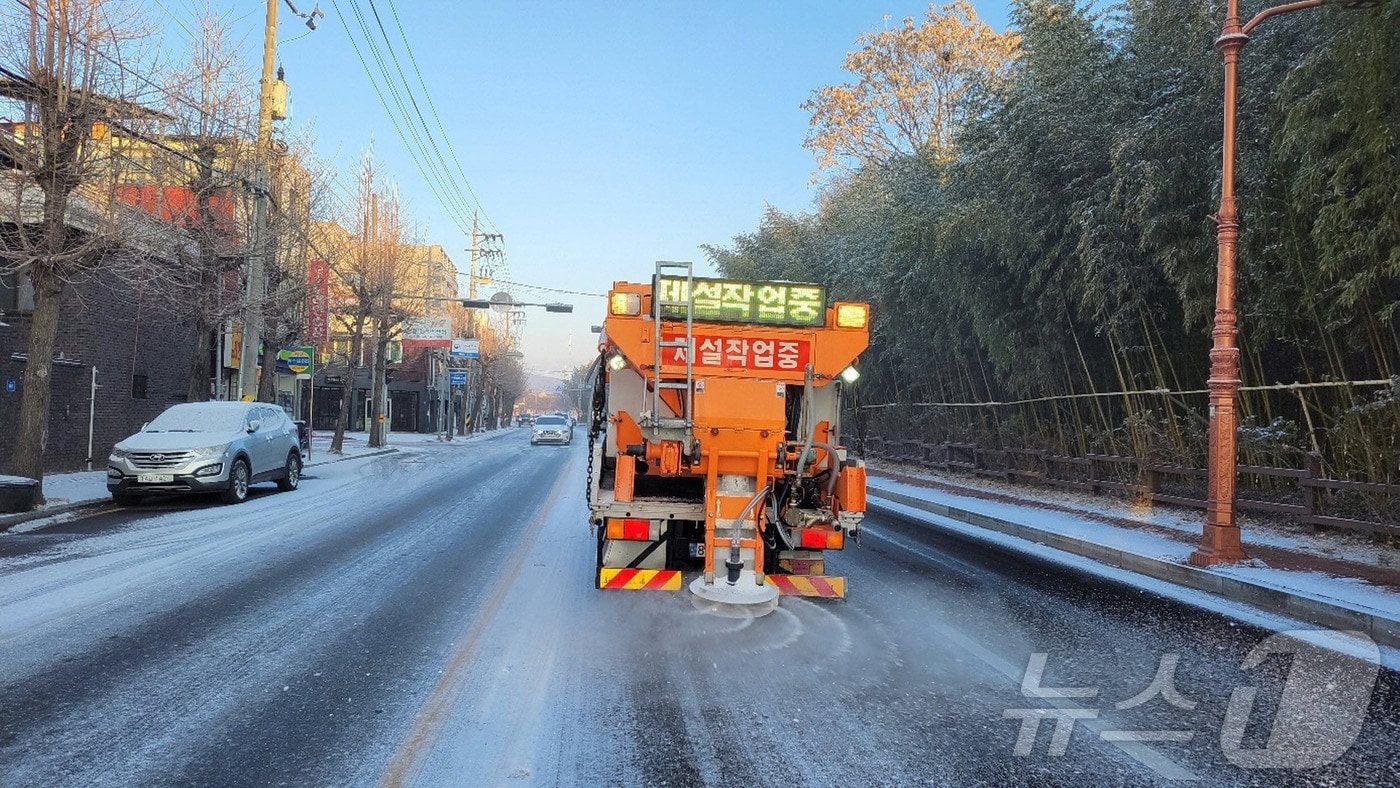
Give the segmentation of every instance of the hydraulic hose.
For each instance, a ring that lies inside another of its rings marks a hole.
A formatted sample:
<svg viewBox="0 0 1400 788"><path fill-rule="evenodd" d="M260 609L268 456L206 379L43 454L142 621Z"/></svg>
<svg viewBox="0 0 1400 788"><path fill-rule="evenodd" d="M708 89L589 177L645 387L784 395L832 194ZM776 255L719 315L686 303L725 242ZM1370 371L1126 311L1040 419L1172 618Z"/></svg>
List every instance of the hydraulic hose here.
<svg viewBox="0 0 1400 788"><path fill-rule="evenodd" d="M809 422L807 433L798 461L796 474L799 478L804 472L807 460L807 456L815 439L816 423L812 409L813 368L810 363L806 366L802 406L802 417Z"/></svg>
<svg viewBox="0 0 1400 788"><path fill-rule="evenodd" d="M735 520L731 539L729 556L725 563L727 571L727 583L732 586L737 584L743 565L740 546L741 528L742 523L753 509L769 495L769 489L765 487L759 491ZM756 539L758 536L757 523L755 529Z"/></svg>

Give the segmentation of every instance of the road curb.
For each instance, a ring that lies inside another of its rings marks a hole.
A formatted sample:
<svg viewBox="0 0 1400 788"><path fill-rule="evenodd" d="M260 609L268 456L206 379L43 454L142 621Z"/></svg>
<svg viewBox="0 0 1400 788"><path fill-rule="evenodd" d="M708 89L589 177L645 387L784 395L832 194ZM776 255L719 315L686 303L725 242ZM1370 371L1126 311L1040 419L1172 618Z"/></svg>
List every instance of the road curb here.
<svg viewBox="0 0 1400 788"><path fill-rule="evenodd" d="M1159 580L1212 594L1262 610L1334 629L1364 631L1378 644L1400 648L1400 619L1391 618L1367 608L1353 607L1294 593L1288 590L1225 576L1209 570L1139 555L971 511L872 487L867 490L869 506L879 509L878 498L1056 549ZM966 536L966 531L941 528L937 523L925 521L931 527Z"/></svg>
<svg viewBox="0 0 1400 788"><path fill-rule="evenodd" d="M111 498L104 498L65 504L54 507L0 516L0 533L6 532L14 526L34 520L57 516L70 513L82 512L88 509L96 509L112 504Z"/></svg>
<svg viewBox="0 0 1400 788"><path fill-rule="evenodd" d="M339 457L322 461L312 462L307 463L303 468L312 468L336 463L346 461L361 459L385 455L398 452L400 450L396 447L390 447L378 451Z"/></svg>

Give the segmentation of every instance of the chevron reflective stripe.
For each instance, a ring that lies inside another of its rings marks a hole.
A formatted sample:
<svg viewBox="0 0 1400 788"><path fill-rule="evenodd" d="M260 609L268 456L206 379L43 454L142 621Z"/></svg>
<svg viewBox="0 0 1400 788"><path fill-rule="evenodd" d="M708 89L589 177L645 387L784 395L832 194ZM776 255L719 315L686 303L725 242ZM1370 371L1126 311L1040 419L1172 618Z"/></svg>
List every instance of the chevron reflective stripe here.
<svg viewBox="0 0 1400 788"><path fill-rule="evenodd" d="M681 571L605 567L600 570L599 589L652 590L679 591L681 587Z"/></svg>
<svg viewBox="0 0 1400 788"><path fill-rule="evenodd" d="M836 598L845 598L845 577L777 575L767 575L766 581L777 588L781 595Z"/></svg>

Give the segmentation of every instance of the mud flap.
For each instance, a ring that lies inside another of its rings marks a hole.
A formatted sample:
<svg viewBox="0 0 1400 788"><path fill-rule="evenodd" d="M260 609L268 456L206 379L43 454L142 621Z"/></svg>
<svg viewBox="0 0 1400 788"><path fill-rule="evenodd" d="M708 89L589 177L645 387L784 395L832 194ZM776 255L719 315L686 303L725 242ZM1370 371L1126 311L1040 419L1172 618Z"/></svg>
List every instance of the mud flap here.
<svg viewBox="0 0 1400 788"><path fill-rule="evenodd" d="M778 589L780 595L829 598L844 598L846 590L846 578L842 577L779 575L768 575L765 581Z"/></svg>

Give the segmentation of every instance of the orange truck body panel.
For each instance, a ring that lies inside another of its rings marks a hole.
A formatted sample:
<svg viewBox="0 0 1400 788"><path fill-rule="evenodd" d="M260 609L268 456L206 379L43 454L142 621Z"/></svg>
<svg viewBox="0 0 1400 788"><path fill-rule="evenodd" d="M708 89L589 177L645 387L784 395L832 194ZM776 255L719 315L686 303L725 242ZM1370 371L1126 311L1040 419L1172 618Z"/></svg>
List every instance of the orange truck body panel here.
<svg viewBox="0 0 1400 788"><path fill-rule="evenodd" d="M616 282L612 290L599 347L607 392L607 412L594 421L606 427L606 437L594 456L599 478L589 500L595 526L616 518L652 517L665 535L648 549L644 540L624 544L618 528L599 528L599 571L609 570L610 587L639 587L637 582L618 583L616 569L665 569L701 563L708 578L714 572L716 551L729 552L736 518L765 489L780 521L770 523L768 505L750 508L739 538L746 563L759 575L825 567L819 550L844 548L847 535L856 535L865 505L865 467L838 444L840 374L869 346L869 325L837 326L835 307L825 307L823 325L779 325L692 319L689 344L685 320L655 319L652 283ZM775 529L785 529L777 551L767 548ZM618 314L610 306L619 301L632 304L629 314ZM802 430L795 429L794 407L800 411ZM844 593L844 580L830 584ZM688 545L687 556L672 552ZM646 413L650 406L667 413Z"/></svg>

